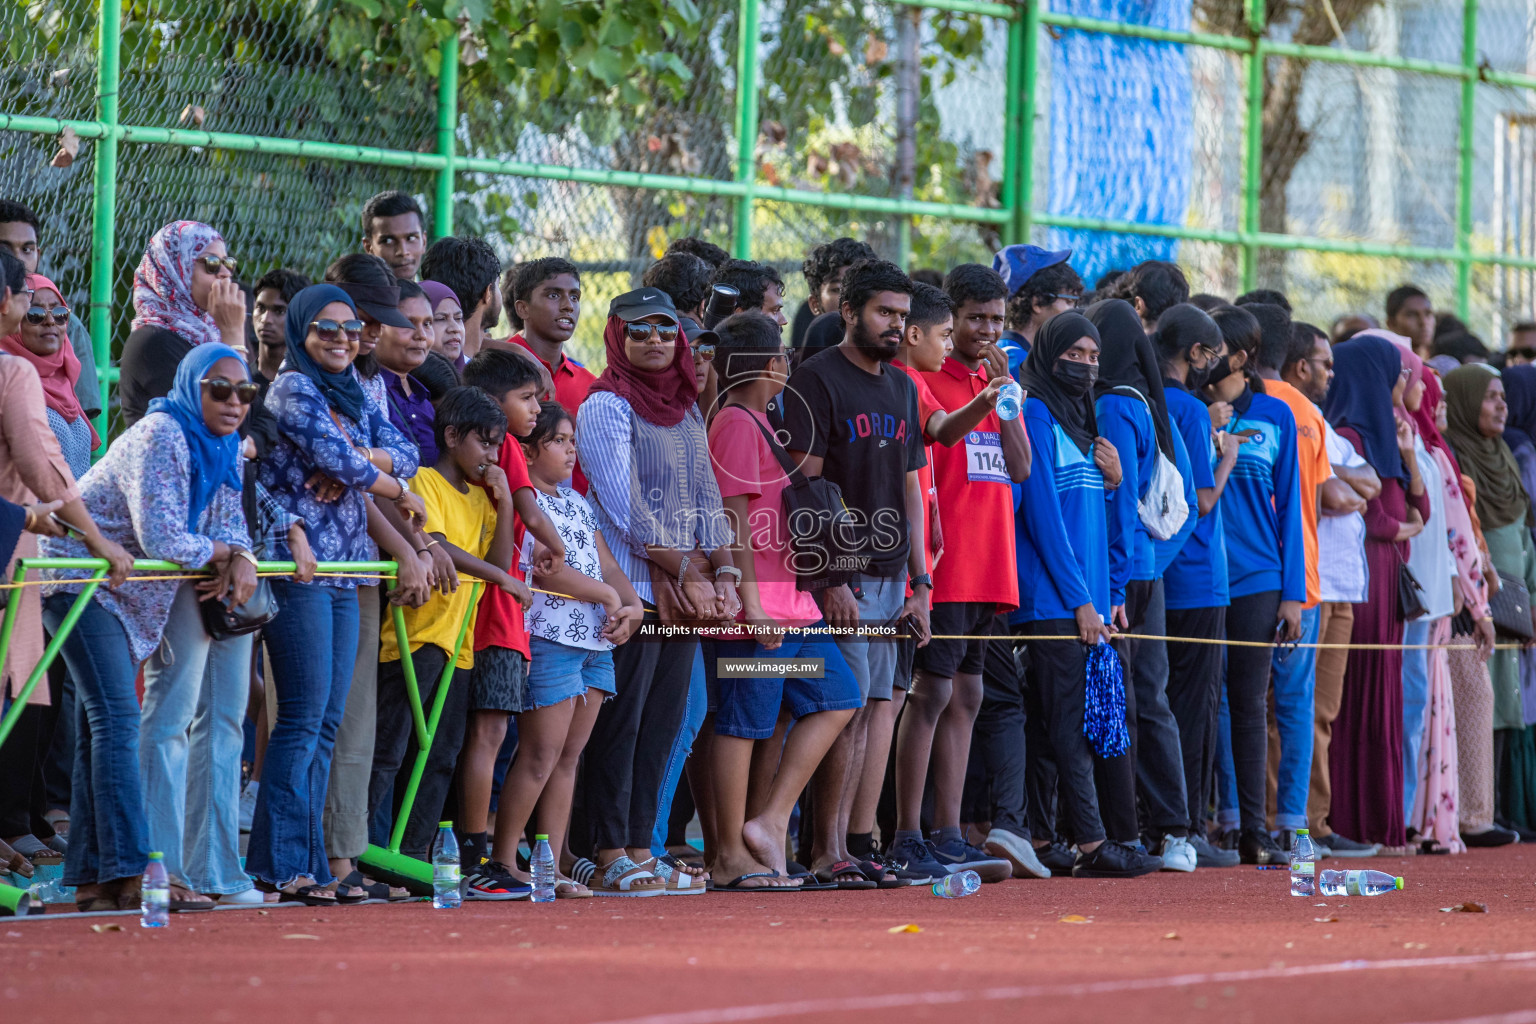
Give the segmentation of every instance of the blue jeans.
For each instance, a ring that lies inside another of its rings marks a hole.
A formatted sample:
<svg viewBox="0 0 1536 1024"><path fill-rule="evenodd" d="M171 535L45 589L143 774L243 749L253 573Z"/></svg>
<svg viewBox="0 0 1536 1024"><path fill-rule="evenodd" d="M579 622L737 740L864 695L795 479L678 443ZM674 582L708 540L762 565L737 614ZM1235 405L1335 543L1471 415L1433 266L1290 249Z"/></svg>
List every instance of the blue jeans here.
<svg viewBox="0 0 1536 1024"><path fill-rule="evenodd" d="M121 621L92 599L62 646L64 660L76 683L76 745L71 787L71 831L63 881L68 886L86 885L142 875L148 862L149 844L139 764L140 712L135 689L136 665ZM54 636L77 597L72 593L55 593L44 601L43 623Z"/></svg>
<svg viewBox="0 0 1536 1024"><path fill-rule="evenodd" d="M248 635L214 642L204 629L194 582L179 585L166 625L161 647L145 662L140 762L150 843L163 853L169 876L204 894L234 894L253 886L239 862L240 751L243 744L242 725L248 697L252 638Z"/></svg>
<svg viewBox="0 0 1536 1024"><path fill-rule="evenodd" d="M248 849L246 870L259 880L281 888L306 875L322 885L332 881L323 832L323 819L332 753L351 682L357 650L359 623L357 596L352 589L314 583L301 584L285 579L271 580L279 606L278 616L266 627L265 639L272 662L277 711L267 750Z"/></svg>
<svg viewBox="0 0 1536 1024"><path fill-rule="evenodd" d="M703 647L701 643L696 650L690 679L684 723L675 740L669 757L661 790L651 844L652 855L659 856L665 853L670 809L688 757L708 711L708 704Z"/></svg>
<svg viewBox="0 0 1536 1024"><path fill-rule="evenodd" d="M1402 683L1403 689L1403 788L1405 821L1410 819L1419 781L1419 759L1422 751L1429 693L1429 651L1405 649L1403 653ZM1426 616L1405 624L1402 642L1405 646L1427 644L1434 620Z"/></svg>
<svg viewBox="0 0 1536 1024"><path fill-rule="evenodd" d="M1316 652L1312 647L1276 648L1272 657L1272 714L1279 740L1279 749L1274 824L1279 831L1308 827L1307 811L1314 736L1314 703ZM1314 644L1318 639L1322 607L1318 605L1301 611L1301 644Z"/></svg>

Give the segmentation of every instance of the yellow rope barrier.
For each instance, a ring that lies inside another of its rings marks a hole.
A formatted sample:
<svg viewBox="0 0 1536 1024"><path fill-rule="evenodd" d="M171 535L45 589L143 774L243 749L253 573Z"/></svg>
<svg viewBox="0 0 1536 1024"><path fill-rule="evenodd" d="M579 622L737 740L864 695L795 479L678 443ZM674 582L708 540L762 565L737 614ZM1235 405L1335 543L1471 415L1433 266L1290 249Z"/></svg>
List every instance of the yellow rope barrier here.
<svg viewBox="0 0 1536 1024"><path fill-rule="evenodd" d="M201 580L213 578L211 573L186 574L142 575L126 577L123 582L159 582ZM375 573L315 572L314 578L346 578L391 580L398 579L394 574ZM0 591L53 584L82 582L84 577L68 580L36 579L0 584ZM529 587L530 592L572 600L578 600L571 595ZM257 572L258 578L291 578L293 574L284 572ZM488 582L460 572L459 576L460 582Z"/></svg>

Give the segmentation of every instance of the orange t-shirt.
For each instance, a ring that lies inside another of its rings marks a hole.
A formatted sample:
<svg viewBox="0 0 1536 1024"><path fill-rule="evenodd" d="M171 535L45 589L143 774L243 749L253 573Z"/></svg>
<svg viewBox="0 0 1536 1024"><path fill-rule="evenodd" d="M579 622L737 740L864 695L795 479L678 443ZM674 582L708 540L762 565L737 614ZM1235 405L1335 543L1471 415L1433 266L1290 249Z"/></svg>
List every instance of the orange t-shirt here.
<svg viewBox="0 0 1536 1024"><path fill-rule="evenodd" d="M1280 380L1264 380L1265 393L1284 402L1292 411L1297 424L1297 451L1299 460L1306 567L1307 608L1317 605L1320 599L1317 527L1319 510L1318 487L1333 475L1327 452L1323 417L1317 406L1292 385Z"/></svg>

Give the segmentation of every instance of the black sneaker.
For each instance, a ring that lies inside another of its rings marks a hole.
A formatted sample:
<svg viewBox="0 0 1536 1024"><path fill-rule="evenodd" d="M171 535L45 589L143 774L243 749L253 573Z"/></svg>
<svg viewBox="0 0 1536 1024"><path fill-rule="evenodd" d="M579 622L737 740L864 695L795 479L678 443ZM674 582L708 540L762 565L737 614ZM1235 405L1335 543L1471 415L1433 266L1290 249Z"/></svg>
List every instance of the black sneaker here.
<svg viewBox="0 0 1536 1024"><path fill-rule="evenodd" d="M1239 850L1240 831L1234 828L1221 831L1214 845L1223 850L1235 851Z"/></svg>
<svg viewBox="0 0 1536 1024"><path fill-rule="evenodd" d="M1106 840L1090 853L1078 853L1071 875L1077 878L1123 878L1136 877L1160 871L1163 865L1161 858L1141 851L1130 845L1119 841Z"/></svg>
<svg viewBox="0 0 1536 1024"><path fill-rule="evenodd" d="M954 838L938 844L931 840L927 843L931 856L950 873L968 870L976 871L983 883L993 883L1008 880L1012 875L1012 864L1004 858L991 856L982 850L965 842L962 838Z"/></svg>
<svg viewBox="0 0 1536 1024"><path fill-rule="evenodd" d="M1468 848L1493 848L1513 844L1520 842L1520 837L1516 832L1502 828L1496 825L1491 825L1485 830L1476 833L1460 832L1461 838Z"/></svg>
<svg viewBox="0 0 1536 1024"><path fill-rule="evenodd" d="M1265 829L1243 829L1240 835L1238 848L1242 863L1253 865L1278 864L1286 862L1286 856L1274 839Z"/></svg>
<svg viewBox="0 0 1536 1024"><path fill-rule="evenodd" d="M506 901L530 898L532 889L530 884L521 882L512 877L503 863L492 860L485 860L475 869L465 873L464 900L469 901Z"/></svg>
<svg viewBox="0 0 1536 1024"><path fill-rule="evenodd" d="M1375 857L1380 851L1379 845L1362 843L1348 838L1335 832L1324 836L1313 836L1314 842L1321 847L1327 849L1332 857L1357 859Z"/></svg>
<svg viewBox="0 0 1536 1024"><path fill-rule="evenodd" d="M1230 867L1238 866L1241 862L1240 854L1235 850L1216 848L1205 836L1191 833L1189 840L1197 854L1197 868Z"/></svg>
<svg viewBox="0 0 1536 1024"><path fill-rule="evenodd" d="M930 850L930 845L921 839L913 837L900 837L895 840L885 854L884 863L896 876L912 885L922 884L943 878L948 873L946 867L935 860Z"/></svg>
<svg viewBox="0 0 1536 1024"><path fill-rule="evenodd" d="M1035 852L1041 864L1050 870L1053 877L1070 877L1077 861L1077 856L1067 844L1060 840L1053 840L1048 846L1035 848Z"/></svg>

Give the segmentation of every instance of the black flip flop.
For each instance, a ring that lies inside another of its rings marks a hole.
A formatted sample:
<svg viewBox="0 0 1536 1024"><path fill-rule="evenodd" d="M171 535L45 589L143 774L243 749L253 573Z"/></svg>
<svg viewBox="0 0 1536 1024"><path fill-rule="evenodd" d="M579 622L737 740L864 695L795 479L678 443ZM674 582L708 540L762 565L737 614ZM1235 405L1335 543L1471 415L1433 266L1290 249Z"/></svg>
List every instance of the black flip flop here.
<svg viewBox="0 0 1536 1024"><path fill-rule="evenodd" d="M837 890L837 884L832 882L822 882L808 869L798 862L790 861L787 865L787 877L791 879L798 879L801 883L798 892Z"/></svg>
<svg viewBox="0 0 1536 1024"><path fill-rule="evenodd" d="M716 892L761 893L794 893L799 891L799 887L773 886L752 887L742 885L743 882L751 879L783 877L775 870L763 872L753 872L744 874L726 883L716 882L711 890Z"/></svg>
<svg viewBox="0 0 1536 1024"><path fill-rule="evenodd" d="M375 881L369 882L359 870L355 869L344 878L340 880L343 885L362 890L366 895L366 899L393 902L406 902L416 899L407 891L402 895L392 895L390 886L386 882Z"/></svg>
<svg viewBox="0 0 1536 1024"><path fill-rule="evenodd" d="M872 860L861 860L857 862L860 868L868 878L876 882L878 889L891 889L907 887L904 882L886 867ZM893 874L890 879L883 878L887 874Z"/></svg>
<svg viewBox="0 0 1536 1024"><path fill-rule="evenodd" d="M296 901L312 907L327 906L337 906L340 902L335 893L325 886L318 884L310 884L299 887L295 890L278 889L282 902ZM324 892L325 896L317 895Z"/></svg>
<svg viewBox="0 0 1536 1024"><path fill-rule="evenodd" d="M837 862L814 873L818 880L825 883L832 883L838 890L869 890L878 888L878 884L868 876L856 862L850 860ZM838 881L836 875L858 874L860 879Z"/></svg>

